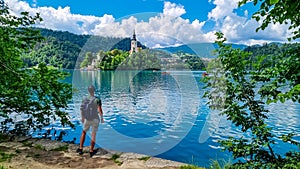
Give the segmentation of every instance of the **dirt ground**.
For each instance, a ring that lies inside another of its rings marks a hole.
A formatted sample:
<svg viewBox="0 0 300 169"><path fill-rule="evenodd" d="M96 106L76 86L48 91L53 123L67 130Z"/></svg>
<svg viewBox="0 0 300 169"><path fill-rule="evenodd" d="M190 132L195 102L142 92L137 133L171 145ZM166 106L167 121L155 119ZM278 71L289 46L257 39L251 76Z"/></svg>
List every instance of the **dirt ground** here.
<svg viewBox="0 0 300 169"><path fill-rule="evenodd" d="M102 149L101 148L97 149L97 153L92 157L89 156L88 147L84 147L84 154L80 155L76 153L77 145L58 142L58 141L28 138L26 139L22 139L11 141L2 141L0 144L0 168L4 167L8 169L54 169L52 168L61 169L96 169L100 168L105 169L178 169L185 164L181 163L133 153L126 153Z"/></svg>

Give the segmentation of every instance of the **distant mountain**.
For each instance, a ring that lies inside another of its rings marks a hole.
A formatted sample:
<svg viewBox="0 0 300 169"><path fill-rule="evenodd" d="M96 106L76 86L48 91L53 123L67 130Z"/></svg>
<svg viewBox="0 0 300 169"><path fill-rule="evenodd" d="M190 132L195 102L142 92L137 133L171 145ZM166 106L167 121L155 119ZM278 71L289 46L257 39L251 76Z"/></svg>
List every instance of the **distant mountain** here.
<svg viewBox="0 0 300 169"><path fill-rule="evenodd" d="M176 53L180 52L194 54L200 57L209 58L213 58L215 57L214 52L214 50L218 48L218 45L214 43L195 43L197 44L180 45L182 46L172 47L160 48L158 49L163 50L172 53ZM245 49L248 46L244 45L236 44L231 44L233 48Z"/></svg>

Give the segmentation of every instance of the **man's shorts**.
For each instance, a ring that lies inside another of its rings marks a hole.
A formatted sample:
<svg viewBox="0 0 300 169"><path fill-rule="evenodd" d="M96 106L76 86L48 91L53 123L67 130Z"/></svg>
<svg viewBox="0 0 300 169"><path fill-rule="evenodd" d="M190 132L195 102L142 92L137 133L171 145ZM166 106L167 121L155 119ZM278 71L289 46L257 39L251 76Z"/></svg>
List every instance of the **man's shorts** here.
<svg viewBox="0 0 300 169"><path fill-rule="evenodd" d="M84 121L83 127L83 131L87 132L89 129L91 125L92 127L92 132L95 133L98 131L98 128L100 121L99 119L87 120L86 118Z"/></svg>

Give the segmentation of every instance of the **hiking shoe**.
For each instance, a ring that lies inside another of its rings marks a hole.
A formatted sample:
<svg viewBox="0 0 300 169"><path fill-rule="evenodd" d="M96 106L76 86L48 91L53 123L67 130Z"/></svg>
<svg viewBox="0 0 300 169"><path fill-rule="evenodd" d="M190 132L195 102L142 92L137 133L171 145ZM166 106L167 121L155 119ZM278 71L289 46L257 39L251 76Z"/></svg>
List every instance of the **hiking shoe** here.
<svg viewBox="0 0 300 169"><path fill-rule="evenodd" d="M78 153L80 154L78 155L82 155L83 154L83 150L79 148L75 151Z"/></svg>
<svg viewBox="0 0 300 169"><path fill-rule="evenodd" d="M90 157L92 157L98 152L94 150L93 152L88 152L90 153Z"/></svg>

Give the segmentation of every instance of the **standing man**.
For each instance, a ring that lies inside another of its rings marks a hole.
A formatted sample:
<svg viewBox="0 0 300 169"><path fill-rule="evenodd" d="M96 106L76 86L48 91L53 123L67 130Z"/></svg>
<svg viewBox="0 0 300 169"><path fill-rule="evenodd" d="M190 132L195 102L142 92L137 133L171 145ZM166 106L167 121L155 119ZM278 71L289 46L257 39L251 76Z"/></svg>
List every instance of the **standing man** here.
<svg viewBox="0 0 300 169"><path fill-rule="evenodd" d="M81 107L80 106L82 120L83 126L83 130L81 135L79 149L78 147L77 151L81 156L83 153L83 145L85 140L86 134L86 133L89 129L91 125L92 127L92 135L90 149L90 157L92 157L95 153L94 149L96 136L96 132L98 131L98 128L100 120L98 113L100 114L101 119L101 123L104 123L103 114L101 105L101 101L100 99L95 97L95 87L92 85L88 87L88 90L89 94L87 97L82 100Z"/></svg>

